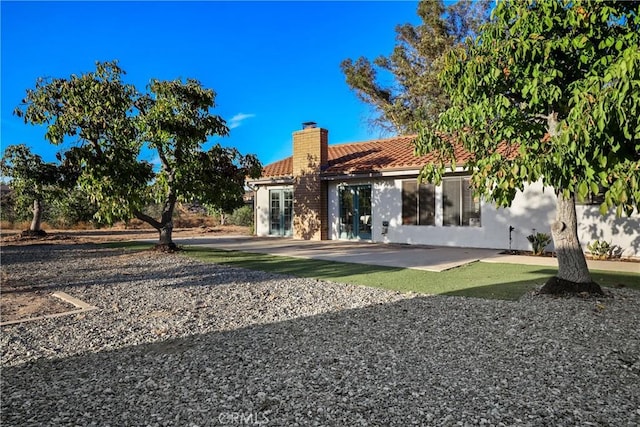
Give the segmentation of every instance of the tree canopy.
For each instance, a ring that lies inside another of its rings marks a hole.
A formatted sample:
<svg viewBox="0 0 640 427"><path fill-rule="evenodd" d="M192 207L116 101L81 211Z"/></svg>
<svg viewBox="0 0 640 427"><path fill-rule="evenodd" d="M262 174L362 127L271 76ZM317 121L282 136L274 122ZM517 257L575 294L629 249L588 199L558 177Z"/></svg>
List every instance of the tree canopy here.
<svg viewBox="0 0 640 427"><path fill-rule="evenodd" d="M441 68L444 55L462 42L467 36L475 34L480 24L486 20L488 13L488 1L473 2L465 0L446 5L442 0L424 0L419 3L417 13L423 22L419 25L405 24L396 26L397 43L392 53L388 56L380 56L372 61L362 56L356 60L346 59L340 64L349 86L363 102L371 106L376 114L371 124L384 130L399 134L414 133L416 121L435 121L440 113L449 106L448 99L438 82L437 76ZM386 84L387 77L392 77L392 83Z"/></svg>
<svg viewBox="0 0 640 427"><path fill-rule="evenodd" d="M131 213L142 209L146 201L145 195L142 190L153 177L152 165L137 159L143 144L137 133L133 112L138 95L135 88L122 82L123 71L113 62L97 64L96 71L80 75L72 75L68 78L38 79L34 89L28 89L26 97L15 111L26 123L47 125L46 139L52 144L59 145L68 137L76 139L76 143L66 154L70 162L82 171L77 182L92 196L99 207L98 220L108 223L129 217Z"/></svg>
<svg viewBox="0 0 640 427"><path fill-rule="evenodd" d="M58 145L66 138L76 138L76 143L66 156L81 170L78 182L93 198L99 208L97 215L101 221L108 222L136 217L150 224L160 232L160 243L174 248L171 236L173 211L177 201L195 201L231 209L241 204L245 176L259 176L261 169L260 163L254 155L241 155L236 149L223 147L218 144L205 151L204 147L212 135L225 136L229 132L224 119L209 110L215 106L215 92L204 87L195 79L167 81L151 80L147 93L139 93L135 87L123 82L124 71L114 62L97 63L96 71L66 78L39 79L15 112L28 123L47 125L46 140ZM150 202L161 203L163 207L161 218L157 219L143 213L144 206ZM143 148L157 153L160 164L157 168L140 158Z"/></svg>
<svg viewBox="0 0 640 427"><path fill-rule="evenodd" d="M628 2L565 0L544 1L514 0L498 2L488 23L480 28L479 36L448 55L439 79L452 104L435 125L424 121L417 143L417 154L435 151L442 153L441 163L425 166L420 177L439 183L447 165L453 164L451 139L441 135L454 136L474 157L467 166L473 172L472 181L475 191L502 206L508 206L523 185L541 180L544 185L553 187L558 197L558 214L552 230L559 263L558 279L585 284L591 280L577 239L574 197L584 198L591 192L604 191L603 213L614 207L621 213L631 214L640 204L640 2ZM498 146L506 141L517 150L517 155L509 157L498 154Z"/></svg>
<svg viewBox="0 0 640 427"><path fill-rule="evenodd" d="M44 204L52 201L64 191L73 187L77 178L77 171L70 167L67 161L56 163L44 162L41 156L32 153L25 144L7 146L0 161L0 171L3 177L11 178L10 187L14 193L14 198L18 209L26 209L28 205L33 207L31 224L28 231L37 234L44 234L41 225Z"/></svg>

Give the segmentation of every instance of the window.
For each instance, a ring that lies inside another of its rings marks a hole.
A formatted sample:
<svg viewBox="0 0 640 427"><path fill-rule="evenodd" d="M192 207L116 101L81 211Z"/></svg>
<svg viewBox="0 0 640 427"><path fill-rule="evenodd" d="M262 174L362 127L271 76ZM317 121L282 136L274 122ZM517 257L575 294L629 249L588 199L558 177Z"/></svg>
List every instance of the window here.
<svg viewBox="0 0 640 427"><path fill-rule="evenodd" d="M402 217L404 225L435 225L435 186L432 184L419 184L415 181L402 181Z"/></svg>
<svg viewBox="0 0 640 427"><path fill-rule="evenodd" d="M479 198L473 196L469 177L451 177L443 179L443 226L481 226L480 203Z"/></svg>

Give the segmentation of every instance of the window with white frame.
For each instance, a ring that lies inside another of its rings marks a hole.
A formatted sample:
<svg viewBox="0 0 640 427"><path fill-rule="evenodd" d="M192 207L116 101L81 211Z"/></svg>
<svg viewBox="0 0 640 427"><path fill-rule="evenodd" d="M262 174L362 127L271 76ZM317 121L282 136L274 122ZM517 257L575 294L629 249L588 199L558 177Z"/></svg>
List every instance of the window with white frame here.
<svg viewBox="0 0 640 427"><path fill-rule="evenodd" d="M473 192L470 183L470 177L466 176L455 176L453 177L445 177L442 182L443 200L442 206L443 222L443 226L481 226L480 199L473 196Z"/></svg>
<svg viewBox="0 0 640 427"><path fill-rule="evenodd" d="M415 180L402 181L402 220L404 225L435 225L435 186L432 184L420 184Z"/></svg>

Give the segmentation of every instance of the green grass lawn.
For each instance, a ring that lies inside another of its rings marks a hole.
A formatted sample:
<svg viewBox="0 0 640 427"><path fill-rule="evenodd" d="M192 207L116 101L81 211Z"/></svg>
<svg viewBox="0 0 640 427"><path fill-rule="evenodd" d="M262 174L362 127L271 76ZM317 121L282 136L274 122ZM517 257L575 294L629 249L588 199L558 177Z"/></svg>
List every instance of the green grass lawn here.
<svg viewBox="0 0 640 427"><path fill-rule="evenodd" d="M248 269L288 274L295 276L377 287L405 292L411 292L513 300L540 286L550 277L556 274L557 269L547 267L512 264L498 264L477 262L442 272L432 272L408 269L335 262L221 250L208 248L189 247L185 251L186 255L203 261L236 266ZM624 286L640 290L640 274L634 274L598 271L592 271L592 276L595 281L606 287Z"/></svg>
<svg viewBox="0 0 640 427"><path fill-rule="evenodd" d="M248 269L293 275L294 276L376 287L404 292L450 295L495 299L516 300L527 292L540 286L550 277L556 274L557 269L548 267L513 264L502 264L477 262L442 272L432 272L408 269L306 259L196 247L186 247L182 254L203 261L234 266ZM623 286L640 290L640 274L599 271L591 271L593 280L605 287L616 287ZM107 244L112 247L126 247L133 250L149 249L152 245L148 243L125 243L120 242Z"/></svg>

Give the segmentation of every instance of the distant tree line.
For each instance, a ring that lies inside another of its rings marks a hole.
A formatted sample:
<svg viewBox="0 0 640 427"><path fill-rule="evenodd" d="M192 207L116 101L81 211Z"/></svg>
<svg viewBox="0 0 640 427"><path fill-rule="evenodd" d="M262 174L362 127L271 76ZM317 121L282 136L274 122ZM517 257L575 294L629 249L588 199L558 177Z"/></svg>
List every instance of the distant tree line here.
<svg viewBox="0 0 640 427"><path fill-rule="evenodd" d="M91 201L91 197L78 187L69 192L58 193L57 197L47 198L42 204L41 223L56 229L70 229L89 228L97 229L109 226L97 220L95 216L98 210L97 206ZM191 209L175 209L172 219L175 227L188 227L206 225L232 225L250 227L254 226L253 207L245 205L223 214L218 211L203 208L195 212ZM33 223L33 212L34 200L21 194L14 189L10 182L9 184L5 184L9 190L4 192L0 196L0 221L2 221L2 227L15 228L23 227L23 223ZM150 216L158 215L163 206L156 204L152 204L144 207L143 212ZM32 230L29 224L25 234L44 234L45 232L40 224L40 231ZM132 227L131 221L122 221L125 227Z"/></svg>

